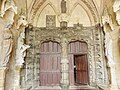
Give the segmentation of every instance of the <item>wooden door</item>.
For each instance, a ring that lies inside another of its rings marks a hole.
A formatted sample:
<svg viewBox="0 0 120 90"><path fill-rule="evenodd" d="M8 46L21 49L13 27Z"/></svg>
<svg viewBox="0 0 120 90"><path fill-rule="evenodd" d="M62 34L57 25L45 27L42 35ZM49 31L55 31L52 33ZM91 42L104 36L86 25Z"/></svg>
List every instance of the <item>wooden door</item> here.
<svg viewBox="0 0 120 90"><path fill-rule="evenodd" d="M80 58L83 58L87 61L85 61L87 66L86 67L88 68L87 60L88 62L87 57L87 52L88 48L87 50L87 44L85 42L75 41L76 42L71 42L68 47L70 47L68 49L69 55L68 53L69 67L69 77L70 85L74 85L76 82L76 78L75 73L76 75L75 66L75 59L77 58L77 54L79 56L79 55L83 55L83 54L86 56L82 57L83 56L79 57L80 60L82 60ZM87 73L86 72L87 76L89 76L88 73L88 71L86 71ZM79 74L78 72L77 76L78 78L78 74ZM88 81L89 83L89 79L87 79ZM80 61L80 63L81 62L83 61Z"/></svg>
<svg viewBox="0 0 120 90"><path fill-rule="evenodd" d="M88 80L89 82L88 77L88 67L86 55L75 55L74 58L75 58L74 63L74 73L75 71L74 75L75 79L75 83L78 84L87 85L89 83Z"/></svg>
<svg viewBox="0 0 120 90"><path fill-rule="evenodd" d="M59 85L60 79L60 67L61 53L60 45L58 43L54 42L46 42L42 44L41 47L40 63L40 86L46 86Z"/></svg>

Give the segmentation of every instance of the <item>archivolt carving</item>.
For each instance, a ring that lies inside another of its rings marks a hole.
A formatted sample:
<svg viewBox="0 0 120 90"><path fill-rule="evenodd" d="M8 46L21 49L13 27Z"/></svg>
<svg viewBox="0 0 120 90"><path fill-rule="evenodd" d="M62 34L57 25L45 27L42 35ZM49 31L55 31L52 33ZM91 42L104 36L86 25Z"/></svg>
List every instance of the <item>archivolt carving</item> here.
<svg viewBox="0 0 120 90"><path fill-rule="evenodd" d="M37 0L36 0L35 1L31 9L32 9L30 13L31 13L31 17L32 17L31 19L32 21L35 16L38 10L46 0L39 0L39 5ZM37 2L37 6L36 4ZM33 10L33 8L34 8L34 9Z"/></svg>
<svg viewBox="0 0 120 90"><path fill-rule="evenodd" d="M97 18L95 13L90 4L85 0L80 0L83 2L87 5L91 12L94 18L94 21L97 22Z"/></svg>

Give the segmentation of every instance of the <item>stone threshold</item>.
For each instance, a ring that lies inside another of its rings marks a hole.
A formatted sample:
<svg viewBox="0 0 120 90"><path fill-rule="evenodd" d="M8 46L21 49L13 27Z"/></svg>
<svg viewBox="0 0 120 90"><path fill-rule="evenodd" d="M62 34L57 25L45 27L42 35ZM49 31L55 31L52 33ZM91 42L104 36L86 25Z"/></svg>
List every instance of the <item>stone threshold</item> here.
<svg viewBox="0 0 120 90"><path fill-rule="evenodd" d="M94 87L92 87L87 85L83 85L81 86L70 86L68 90L98 90ZM35 89L36 90L62 90L60 86L41 86Z"/></svg>

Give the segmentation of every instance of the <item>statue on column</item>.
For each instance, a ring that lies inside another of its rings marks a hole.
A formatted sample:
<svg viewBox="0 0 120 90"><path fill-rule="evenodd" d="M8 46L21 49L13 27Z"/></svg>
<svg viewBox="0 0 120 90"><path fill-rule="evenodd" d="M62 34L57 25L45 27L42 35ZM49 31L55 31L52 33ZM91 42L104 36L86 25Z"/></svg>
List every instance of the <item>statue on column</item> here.
<svg viewBox="0 0 120 90"><path fill-rule="evenodd" d="M67 1L63 0L61 2L61 13L66 13L67 9L66 2Z"/></svg>
<svg viewBox="0 0 120 90"><path fill-rule="evenodd" d="M1 55L1 59L2 63L1 62L2 66L6 66L9 61L10 56L12 49L13 44L12 46L13 41L12 38L12 34L10 30L8 29L10 28L5 28L5 30L3 32L3 39L1 43L2 43L1 47L2 45L1 50L2 53L0 55Z"/></svg>
<svg viewBox="0 0 120 90"><path fill-rule="evenodd" d="M19 31L20 35L18 39L17 47L16 52L16 65L23 65L24 61L24 57L26 56L26 51L29 47L30 49L30 46L25 44L24 45L25 33L25 27L28 23L25 16L23 15L21 15L17 23L17 30ZM20 26L23 25L23 28Z"/></svg>
<svg viewBox="0 0 120 90"><path fill-rule="evenodd" d="M10 30L11 26L12 27L14 20L15 13L17 13L17 10L15 5L13 1L14 0L2 0L1 3L2 4L0 8L1 8L0 14L1 18L0 17L1 25L0 32L1 36L0 39L1 37L0 42L0 53L1 51L0 58L0 62L1 66L6 66L8 64L12 50L12 48L13 44L12 46L13 41L12 36L12 32Z"/></svg>
<svg viewBox="0 0 120 90"><path fill-rule="evenodd" d="M16 56L16 65L23 65L24 61L24 57L26 56L26 51L29 47L30 49L30 46L25 44L24 43L25 36L24 33L25 35L24 31L20 34L20 38L19 36L17 45Z"/></svg>
<svg viewBox="0 0 120 90"><path fill-rule="evenodd" d="M105 35L105 53L108 61L108 65L112 65L110 64L114 65L113 55L112 50L113 46L112 48L112 39L109 32L106 32Z"/></svg>

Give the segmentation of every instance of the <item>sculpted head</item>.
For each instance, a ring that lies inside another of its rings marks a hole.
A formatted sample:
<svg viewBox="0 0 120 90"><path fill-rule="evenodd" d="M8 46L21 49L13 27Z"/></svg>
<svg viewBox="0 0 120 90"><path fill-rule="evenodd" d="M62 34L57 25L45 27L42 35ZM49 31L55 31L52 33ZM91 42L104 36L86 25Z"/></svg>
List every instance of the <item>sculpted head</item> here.
<svg viewBox="0 0 120 90"><path fill-rule="evenodd" d="M26 26L28 23L25 16L21 15L19 18L17 26L17 28L18 30L21 25Z"/></svg>

